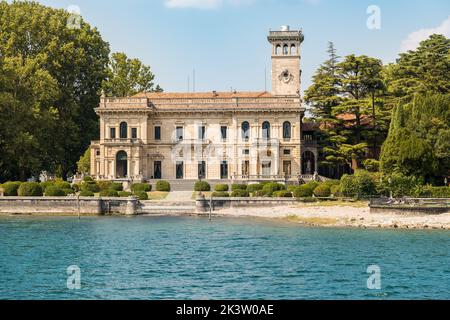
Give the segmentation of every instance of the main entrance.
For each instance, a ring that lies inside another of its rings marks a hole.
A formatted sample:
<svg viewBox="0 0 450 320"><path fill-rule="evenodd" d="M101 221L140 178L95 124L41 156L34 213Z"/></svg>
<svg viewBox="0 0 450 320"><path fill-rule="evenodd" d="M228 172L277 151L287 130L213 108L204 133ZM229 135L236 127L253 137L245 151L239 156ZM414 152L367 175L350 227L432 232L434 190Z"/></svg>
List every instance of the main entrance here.
<svg viewBox="0 0 450 320"><path fill-rule="evenodd" d="M121 151L117 153L116 160L116 177L119 178L126 178L128 174L128 161L127 154L125 151Z"/></svg>

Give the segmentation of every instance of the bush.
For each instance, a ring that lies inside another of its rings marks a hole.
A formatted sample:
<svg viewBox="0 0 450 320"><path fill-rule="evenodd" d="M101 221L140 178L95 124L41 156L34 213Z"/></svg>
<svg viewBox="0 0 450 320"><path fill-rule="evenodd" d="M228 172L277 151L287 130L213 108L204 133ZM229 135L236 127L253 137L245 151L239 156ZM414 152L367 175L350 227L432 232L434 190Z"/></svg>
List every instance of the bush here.
<svg viewBox="0 0 450 320"><path fill-rule="evenodd" d="M344 196L351 197L365 197L372 196L378 194L377 187L376 179L376 175L369 172L365 170L357 170L354 175L344 175L341 180L341 190Z"/></svg>
<svg viewBox="0 0 450 320"><path fill-rule="evenodd" d="M83 182L94 182L93 178L89 176L87 176L83 178Z"/></svg>
<svg viewBox="0 0 450 320"><path fill-rule="evenodd" d="M363 165L366 170L370 172L379 172L380 168L380 161L378 161L374 159L367 159L363 161Z"/></svg>
<svg viewBox="0 0 450 320"><path fill-rule="evenodd" d="M261 191L263 189L263 185L261 184L249 184L247 187L247 191L252 194L256 193L257 191Z"/></svg>
<svg viewBox="0 0 450 320"><path fill-rule="evenodd" d="M342 196L341 188L340 185L335 185L333 186L332 186L330 190L332 195L335 197L339 197Z"/></svg>
<svg viewBox="0 0 450 320"><path fill-rule="evenodd" d="M31 196L38 197L43 196L43 193L42 188L39 183L35 182L27 182L21 184L18 190L18 195L21 196Z"/></svg>
<svg viewBox="0 0 450 320"><path fill-rule="evenodd" d="M118 197L118 192L114 190L110 189L106 189L108 190L102 190L100 193L100 197Z"/></svg>
<svg viewBox="0 0 450 320"><path fill-rule="evenodd" d="M62 180L56 180L53 185L58 188L63 189L72 189L72 187L70 183Z"/></svg>
<svg viewBox="0 0 450 320"><path fill-rule="evenodd" d="M170 192L171 188L170 183L166 181L158 181L156 185L156 190L160 192Z"/></svg>
<svg viewBox="0 0 450 320"><path fill-rule="evenodd" d="M73 184L72 187L75 192L79 192L81 189L80 184Z"/></svg>
<svg viewBox="0 0 450 320"><path fill-rule="evenodd" d="M357 195L358 193L358 189L355 176L346 174L341 178L340 187L341 191L344 196L349 197L353 197Z"/></svg>
<svg viewBox="0 0 450 320"><path fill-rule="evenodd" d="M225 192L229 191L229 186L226 184L217 184L214 189L217 192Z"/></svg>
<svg viewBox="0 0 450 320"><path fill-rule="evenodd" d="M2 185L4 196L18 196L18 190L21 184L21 182L7 182Z"/></svg>
<svg viewBox="0 0 450 320"><path fill-rule="evenodd" d="M293 194L295 198L303 198L312 197L313 195L313 190L312 190L310 185L305 184L299 186L294 190Z"/></svg>
<svg viewBox="0 0 450 320"><path fill-rule="evenodd" d="M123 184L121 183L117 183L115 182L111 184L110 189L114 190L120 192L118 191L123 191ZM150 192L151 190L151 185L149 185L150 187Z"/></svg>
<svg viewBox="0 0 450 320"><path fill-rule="evenodd" d="M391 192L393 197L397 198L407 196L420 196L421 190L423 189L421 180L415 177L411 176L407 176L397 173L395 173L389 176L382 178L379 182L377 186L377 192L382 195L386 196L390 196Z"/></svg>
<svg viewBox="0 0 450 320"><path fill-rule="evenodd" d="M72 189L62 189L64 192L66 196L73 195L77 193Z"/></svg>
<svg viewBox="0 0 450 320"><path fill-rule="evenodd" d="M142 192L150 192L152 190L152 186L150 184L144 183L136 183L131 186L131 190L133 193Z"/></svg>
<svg viewBox="0 0 450 320"><path fill-rule="evenodd" d="M273 182L272 182L264 185L262 190L263 194L269 197L271 197L272 196L274 192L279 191L286 190L286 186L282 184Z"/></svg>
<svg viewBox="0 0 450 320"><path fill-rule="evenodd" d="M246 192L247 188L247 185L245 184L233 184L232 187L232 191L241 190L245 190Z"/></svg>
<svg viewBox="0 0 450 320"><path fill-rule="evenodd" d="M233 191L232 190L231 197L249 197L249 192L246 190L238 189Z"/></svg>
<svg viewBox="0 0 450 320"><path fill-rule="evenodd" d="M331 196L331 188L330 186L325 184L320 184L314 191L314 195L317 197L322 198L326 198Z"/></svg>
<svg viewBox="0 0 450 320"><path fill-rule="evenodd" d="M46 180L48 181L40 182L40 186L41 186L43 192L45 193L46 189L50 186L54 186L55 182L54 180Z"/></svg>
<svg viewBox="0 0 450 320"><path fill-rule="evenodd" d="M118 191L118 196L121 197L128 197L132 196L132 193L130 192L122 191Z"/></svg>
<svg viewBox="0 0 450 320"><path fill-rule="evenodd" d="M418 196L423 197L442 198L450 198L450 187L434 187L430 185L428 185L422 187Z"/></svg>
<svg viewBox="0 0 450 320"><path fill-rule="evenodd" d="M86 191L81 191L79 195L81 197L94 197L94 193L84 190Z"/></svg>
<svg viewBox="0 0 450 320"><path fill-rule="evenodd" d="M287 187L287 191L291 192L292 194L298 186L296 185L290 185Z"/></svg>
<svg viewBox="0 0 450 320"><path fill-rule="evenodd" d="M273 194L274 197L281 198L291 198L293 197L292 192L286 190L282 190L280 191L275 191Z"/></svg>
<svg viewBox="0 0 450 320"><path fill-rule="evenodd" d="M88 191L93 193L97 193L104 190L101 190L97 183L92 181L93 182L83 182L81 186L81 190L84 191ZM108 189L104 189L106 190Z"/></svg>
<svg viewBox="0 0 450 320"><path fill-rule="evenodd" d="M107 181L101 180L103 181L98 181L95 183L99 186L100 190L101 191L111 189L112 182L111 181Z"/></svg>
<svg viewBox="0 0 450 320"><path fill-rule="evenodd" d="M206 192L211 191L211 187L209 183L205 181L198 181L195 183L194 190L194 191L201 192Z"/></svg>
<svg viewBox="0 0 450 320"><path fill-rule="evenodd" d="M324 184L330 187L331 189L334 186L339 186L340 184L340 180L329 180L325 181L321 184Z"/></svg>
<svg viewBox="0 0 450 320"><path fill-rule="evenodd" d="M139 200L144 201L149 199L148 194L146 192L142 191L139 191L134 194Z"/></svg>
<svg viewBox="0 0 450 320"><path fill-rule="evenodd" d="M66 192L62 189L54 185L49 185L45 190L45 196L48 197L62 197L66 196Z"/></svg>
<svg viewBox="0 0 450 320"><path fill-rule="evenodd" d="M228 197L230 196L228 192L222 191L216 191L212 193L212 197L216 197L221 198Z"/></svg>

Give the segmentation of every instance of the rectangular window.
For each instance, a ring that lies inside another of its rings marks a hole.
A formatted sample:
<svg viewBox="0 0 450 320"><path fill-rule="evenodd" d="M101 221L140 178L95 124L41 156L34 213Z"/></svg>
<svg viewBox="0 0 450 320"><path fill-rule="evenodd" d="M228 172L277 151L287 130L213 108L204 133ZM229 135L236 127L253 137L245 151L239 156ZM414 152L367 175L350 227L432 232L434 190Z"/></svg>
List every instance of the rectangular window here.
<svg viewBox="0 0 450 320"><path fill-rule="evenodd" d="M228 162L226 161L222 161L221 164L221 179L228 179Z"/></svg>
<svg viewBox="0 0 450 320"><path fill-rule="evenodd" d="M177 161L176 164L176 179L183 179L184 177L184 163L181 161Z"/></svg>
<svg viewBox="0 0 450 320"><path fill-rule="evenodd" d="M136 139L138 138L137 129L138 128L132 128L131 131L132 139Z"/></svg>
<svg viewBox="0 0 450 320"><path fill-rule="evenodd" d="M198 129L198 139L201 140L205 140L206 136L206 127L204 126L200 126Z"/></svg>
<svg viewBox="0 0 450 320"><path fill-rule="evenodd" d="M198 179L205 179L206 177L206 162L204 161L202 161L198 163Z"/></svg>
<svg viewBox="0 0 450 320"><path fill-rule="evenodd" d="M243 155L249 155L250 154L250 150L248 149L244 149L243 151Z"/></svg>
<svg viewBox="0 0 450 320"><path fill-rule="evenodd" d="M291 150L289 149L284 149L284 155L291 155Z"/></svg>
<svg viewBox="0 0 450 320"><path fill-rule="evenodd" d="M228 133L227 135L228 127L226 126L221 126L221 139L224 141L228 140L227 139Z"/></svg>
<svg viewBox="0 0 450 320"><path fill-rule="evenodd" d="M155 126L155 132L154 137L155 135L155 140L161 140L161 127L159 126Z"/></svg>
<svg viewBox="0 0 450 320"><path fill-rule="evenodd" d="M110 139L116 139L116 128L110 128Z"/></svg>
<svg viewBox="0 0 450 320"><path fill-rule="evenodd" d="M184 131L183 127L176 127L176 139L179 141L183 140Z"/></svg>

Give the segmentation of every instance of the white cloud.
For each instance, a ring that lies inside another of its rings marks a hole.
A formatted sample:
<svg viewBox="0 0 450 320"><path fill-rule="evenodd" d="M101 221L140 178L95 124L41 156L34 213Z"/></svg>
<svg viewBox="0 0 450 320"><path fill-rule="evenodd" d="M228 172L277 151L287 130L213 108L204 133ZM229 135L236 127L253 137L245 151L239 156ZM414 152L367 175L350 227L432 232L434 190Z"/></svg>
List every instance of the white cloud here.
<svg viewBox="0 0 450 320"><path fill-rule="evenodd" d="M401 52L405 52L409 50L415 50L419 45L423 41L427 39L430 35L435 34L440 34L450 38L450 16L445 20L438 26L434 28L426 28L413 32L408 35L407 39L403 40L401 46Z"/></svg>

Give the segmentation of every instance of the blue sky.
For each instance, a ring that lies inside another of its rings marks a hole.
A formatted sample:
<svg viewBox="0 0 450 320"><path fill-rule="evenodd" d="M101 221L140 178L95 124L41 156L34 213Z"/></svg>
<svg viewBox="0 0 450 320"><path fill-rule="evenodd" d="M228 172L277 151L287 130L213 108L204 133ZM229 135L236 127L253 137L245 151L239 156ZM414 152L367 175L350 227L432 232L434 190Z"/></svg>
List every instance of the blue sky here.
<svg viewBox="0 0 450 320"><path fill-rule="evenodd" d="M112 50L125 52L130 57L136 57L152 67L158 82L167 91L187 91L188 75L196 70L196 91L229 91L231 87L237 90L264 90L264 71L270 77L270 47L266 39L269 29L274 30L285 24L294 29L302 28L305 35L305 41L302 48L303 91L310 85L312 75L327 56L326 49L328 40L334 42L339 55L364 54L379 58L386 62L393 62L401 50L412 48L430 33L437 32L450 37L450 1L446 0L281 0L98 0L42 0L41 3L59 8L67 8L74 5L79 7L84 18L99 29L104 39L110 43ZM381 15L381 29L371 30L367 26L368 15L367 8L371 5L379 6Z"/></svg>

